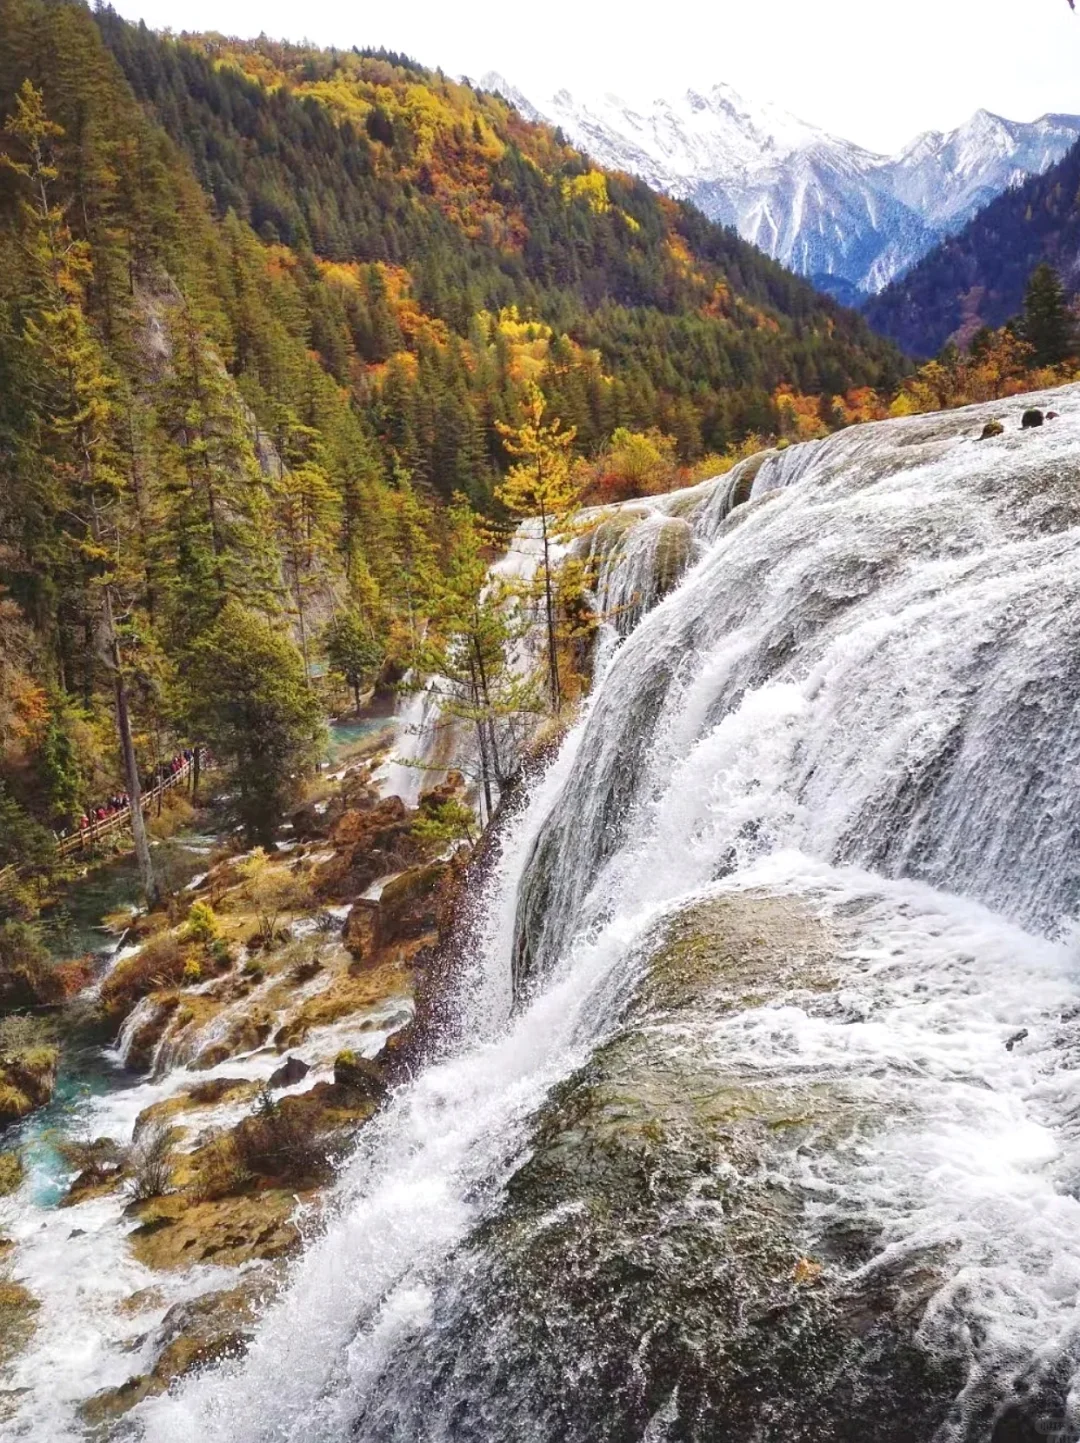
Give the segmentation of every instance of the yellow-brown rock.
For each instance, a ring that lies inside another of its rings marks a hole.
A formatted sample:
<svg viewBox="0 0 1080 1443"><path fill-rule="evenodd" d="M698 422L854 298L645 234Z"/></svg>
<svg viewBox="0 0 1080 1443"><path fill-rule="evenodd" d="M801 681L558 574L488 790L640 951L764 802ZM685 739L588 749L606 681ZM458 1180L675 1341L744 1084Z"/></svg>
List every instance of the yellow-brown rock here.
<svg viewBox="0 0 1080 1443"><path fill-rule="evenodd" d="M211 1293L172 1306L156 1331L157 1355L150 1371L131 1378L118 1387L104 1390L84 1403L80 1412L87 1423L98 1424L117 1418L144 1399L161 1394L177 1379L195 1370L228 1357L240 1356L246 1349L257 1317L274 1285L273 1279L260 1272L250 1273L234 1288Z"/></svg>
<svg viewBox="0 0 1080 1443"><path fill-rule="evenodd" d="M157 1269L171 1269L206 1262L232 1267L256 1259L278 1258L288 1254L299 1244L300 1234L290 1219L296 1200L293 1192L280 1189L267 1190L195 1203L183 1194L171 1194L137 1207L141 1223L128 1237L134 1256L146 1266Z"/></svg>

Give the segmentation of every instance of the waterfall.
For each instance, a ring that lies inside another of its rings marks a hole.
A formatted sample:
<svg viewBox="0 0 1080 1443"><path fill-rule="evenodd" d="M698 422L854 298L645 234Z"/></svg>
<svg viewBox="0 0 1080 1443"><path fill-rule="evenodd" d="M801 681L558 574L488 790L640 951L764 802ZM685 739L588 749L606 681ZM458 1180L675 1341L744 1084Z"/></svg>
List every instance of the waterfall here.
<svg viewBox="0 0 1080 1443"><path fill-rule="evenodd" d="M1047 396L869 426L765 456L662 506L612 550L602 590L625 623L582 716L504 837L461 1003L467 1045L399 1090L365 1131L334 1195L331 1217L264 1318L250 1352L139 1408L135 1416L148 1443L363 1443L705 1439L982 1443L1077 1434L1080 1294L1080 1032L1074 921L1080 901L1080 488L1080 387ZM636 608L660 533L674 517L688 532L682 580ZM663 937L683 926L689 950L661 1002L653 971ZM1034 403L1064 412L1039 432L1020 432L1019 415ZM689 1281L678 1307L663 1312L675 1276ZM705 947L691 929L705 918L721 929ZM984 421L1001 416L1007 434L981 442ZM615 1147L636 1108L641 1129Z"/></svg>
<svg viewBox="0 0 1080 1443"><path fill-rule="evenodd" d="M421 793L437 785L445 776L448 749L446 731L449 724L441 719L442 697L437 684L430 682L421 688L406 692L399 702L395 719L395 738L393 755L382 766L379 778L380 790L384 796L397 795L410 807L416 807Z"/></svg>

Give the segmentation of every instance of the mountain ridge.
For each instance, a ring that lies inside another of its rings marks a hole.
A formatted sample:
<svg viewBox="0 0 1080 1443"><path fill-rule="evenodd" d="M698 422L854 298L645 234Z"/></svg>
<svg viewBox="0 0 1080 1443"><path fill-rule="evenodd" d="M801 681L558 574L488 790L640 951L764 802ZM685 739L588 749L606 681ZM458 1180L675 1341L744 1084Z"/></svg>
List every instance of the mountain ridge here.
<svg viewBox="0 0 1080 1443"><path fill-rule="evenodd" d="M945 239L910 271L869 302L864 311L873 328L903 345L911 355L935 356L949 340L966 345L982 326L999 327L1021 311L1028 280L1036 266L1045 261L1057 268L1068 290L1080 289L1080 141L1050 169L995 198L959 232Z"/></svg>
<svg viewBox="0 0 1080 1443"><path fill-rule="evenodd" d="M1012 121L983 108L953 131L924 130L894 155L882 155L796 118L775 105L752 105L729 85L720 82L705 94L691 89L676 100L658 99L648 107L632 106L614 94L582 100L563 88L544 101L531 97L496 72L487 73L480 85L503 95L525 115L557 125L570 141L606 167L638 175L653 187L692 203L819 287L848 302L883 290L1001 193L1054 165L1080 136L1080 115L1049 113L1029 122Z"/></svg>

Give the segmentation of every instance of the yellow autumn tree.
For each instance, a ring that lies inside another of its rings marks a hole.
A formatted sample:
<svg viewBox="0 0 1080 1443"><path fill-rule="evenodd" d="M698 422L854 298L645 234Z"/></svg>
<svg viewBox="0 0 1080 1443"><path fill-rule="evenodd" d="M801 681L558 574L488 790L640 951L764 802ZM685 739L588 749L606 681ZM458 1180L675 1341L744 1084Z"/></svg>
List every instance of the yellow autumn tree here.
<svg viewBox="0 0 1080 1443"><path fill-rule="evenodd" d="M546 401L538 386L530 384L526 394L523 423L518 427L497 423L505 450L517 460L496 492L497 499L515 516L537 519L542 552L541 575L545 604L550 698L553 712L558 712L561 703L556 632L556 604L551 565L551 545L567 527L577 499L577 485L572 476L570 455L577 428L563 428L558 417L545 424L543 417Z"/></svg>

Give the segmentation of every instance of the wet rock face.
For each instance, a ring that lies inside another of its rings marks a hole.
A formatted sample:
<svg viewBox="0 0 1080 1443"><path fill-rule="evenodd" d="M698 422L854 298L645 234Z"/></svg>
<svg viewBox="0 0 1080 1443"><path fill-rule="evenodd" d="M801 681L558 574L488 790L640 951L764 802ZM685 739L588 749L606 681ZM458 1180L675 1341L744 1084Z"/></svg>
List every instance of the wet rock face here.
<svg viewBox="0 0 1080 1443"><path fill-rule="evenodd" d="M118 1387L106 1389L87 1401L80 1410L84 1419L93 1426L114 1419L148 1397L162 1394L176 1379L226 1358L240 1356L246 1351L260 1309L266 1305L271 1288L268 1278L259 1273L249 1273L238 1286L175 1304L164 1317L153 1338L154 1361L148 1372L132 1377Z"/></svg>
<svg viewBox="0 0 1080 1443"><path fill-rule="evenodd" d="M334 825L330 839L336 853L316 870L312 883L319 896L338 901L351 900L379 878L404 869L423 859L423 847L412 834L413 817L399 796L390 796L369 807L346 810Z"/></svg>
<svg viewBox="0 0 1080 1443"><path fill-rule="evenodd" d="M925 1253L875 1263L880 1245L871 1217L830 1215L827 1196L800 1181L790 1159L805 1157L807 1179L822 1148L844 1146L874 1119L857 1115L839 1085L768 1079L727 1069L709 1045L708 1019L797 990L811 998L828 984L831 938L793 902L745 897L707 905L679 919L658 948L621 1031L555 1093L535 1124L528 1157L511 1176L501 1208L473 1237L436 1294L433 1321L393 1358L353 1436L396 1443L419 1436L441 1443L511 1438L527 1443L641 1443L642 1439L719 1443L930 1443L964 1382L963 1360L935 1354L920 1341L919 1323L944 1259Z"/></svg>

